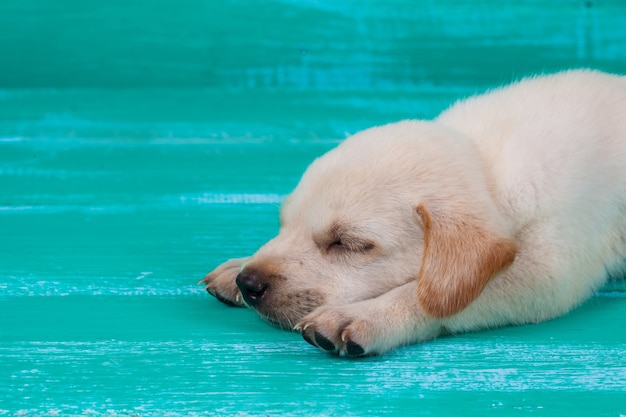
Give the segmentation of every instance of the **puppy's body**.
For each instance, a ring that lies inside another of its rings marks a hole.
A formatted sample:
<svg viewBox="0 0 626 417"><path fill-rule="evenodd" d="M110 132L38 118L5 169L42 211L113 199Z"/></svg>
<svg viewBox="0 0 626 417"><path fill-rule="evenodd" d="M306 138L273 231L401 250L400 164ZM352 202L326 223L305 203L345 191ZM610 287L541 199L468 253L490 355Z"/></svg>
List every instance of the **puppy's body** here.
<svg viewBox="0 0 626 417"><path fill-rule="evenodd" d="M459 102L431 122L407 121L361 131L311 164L282 208L280 234L265 245L251 258L229 262L204 278L208 291L233 305L245 302L270 322L302 331L306 340L324 350L353 355L381 353L402 345L432 338L443 332L461 332L482 328L542 321L561 315L588 298L626 258L626 78L589 71L572 71L528 80Z"/></svg>
<svg viewBox="0 0 626 417"><path fill-rule="evenodd" d="M502 311L513 310L502 324L540 321L562 314L584 300L605 281L608 271L621 267L626 256L626 78L592 72L573 71L550 76L527 80L507 88L458 103L438 117L436 121L464 134L473 143L485 165L491 194L499 212L504 215L518 245L516 261L502 277L502 282L509 281L504 291L522 302L502 302ZM462 317L454 319L454 331L466 330ZM487 303L494 306L498 303L495 299Z"/></svg>

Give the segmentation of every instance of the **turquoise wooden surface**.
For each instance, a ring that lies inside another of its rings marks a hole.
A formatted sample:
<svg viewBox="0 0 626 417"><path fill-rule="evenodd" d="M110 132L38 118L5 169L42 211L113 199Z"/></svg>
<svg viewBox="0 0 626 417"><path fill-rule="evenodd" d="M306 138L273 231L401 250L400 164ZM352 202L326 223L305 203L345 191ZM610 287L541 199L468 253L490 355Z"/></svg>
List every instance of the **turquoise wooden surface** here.
<svg viewBox="0 0 626 417"><path fill-rule="evenodd" d="M208 271L226 258L249 254L278 230L278 206L310 161L359 129L404 118L431 117L455 99L529 73L585 66L626 73L626 5L621 1L487 1L483 2L345 1L110 1L106 2L7 0L0 2L0 385L0 416L203 416L208 415L273 416L453 415L626 416L626 287L618 280L572 314L547 323L450 337L362 360L344 360L322 354L293 334L269 327L248 310L224 307L194 284Z"/></svg>

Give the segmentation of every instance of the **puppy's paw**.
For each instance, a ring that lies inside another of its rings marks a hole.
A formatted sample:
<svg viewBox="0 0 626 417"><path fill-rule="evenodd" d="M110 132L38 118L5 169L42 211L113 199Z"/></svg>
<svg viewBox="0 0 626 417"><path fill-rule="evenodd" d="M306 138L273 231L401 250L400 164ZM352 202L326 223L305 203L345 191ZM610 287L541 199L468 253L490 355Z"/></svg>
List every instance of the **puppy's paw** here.
<svg viewBox="0 0 626 417"><path fill-rule="evenodd" d="M232 259L222 264L210 273L197 284L204 284L207 292L215 297L223 303L232 306L244 306L243 300L240 291L236 284L235 280L241 268L250 258L239 258Z"/></svg>
<svg viewBox="0 0 626 417"><path fill-rule="evenodd" d="M382 353L377 345L376 336L376 321L355 312L351 306L325 306L317 309L295 326L295 330L300 331L304 339L309 343L325 351L343 356L350 356L355 357L376 355Z"/></svg>

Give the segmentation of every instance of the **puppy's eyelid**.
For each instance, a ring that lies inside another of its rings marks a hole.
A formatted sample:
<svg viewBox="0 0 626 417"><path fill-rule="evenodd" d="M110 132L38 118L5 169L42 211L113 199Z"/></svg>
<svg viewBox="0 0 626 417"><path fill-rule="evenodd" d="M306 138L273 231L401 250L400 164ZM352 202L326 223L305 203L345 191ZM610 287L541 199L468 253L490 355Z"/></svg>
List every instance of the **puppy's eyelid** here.
<svg viewBox="0 0 626 417"><path fill-rule="evenodd" d="M374 243L370 241L358 238L348 237L340 237L332 240L328 246L329 251L335 250L340 251L345 251L362 253L370 251L376 247Z"/></svg>

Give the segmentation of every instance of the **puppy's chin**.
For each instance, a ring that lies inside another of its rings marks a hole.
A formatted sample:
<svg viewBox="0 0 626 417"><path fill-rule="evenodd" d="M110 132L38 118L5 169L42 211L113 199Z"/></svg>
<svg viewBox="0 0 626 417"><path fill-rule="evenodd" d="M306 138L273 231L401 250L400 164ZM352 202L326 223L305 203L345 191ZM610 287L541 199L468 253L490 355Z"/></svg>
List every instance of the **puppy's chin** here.
<svg viewBox="0 0 626 417"><path fill-rule="evenodd" d="M293 331L295 324L299 322L302 317L306 316L306 314L300 314L292 316L289 316L285 314L267 314L253 309L259 316L262 320L269 324L282 330Z"/></svg>
<svg viewBox="0 0 626 417"><path fill-rule="evenodd" d="M272 325L281 329L293 331L295 325L299 322L306 316L318 307L325 304L326 297L320 291L308 289L292 294L279 296L275 294L270 296L260 304L253 306L246 303L248 307L256 312L263 320Z"/></svg>

